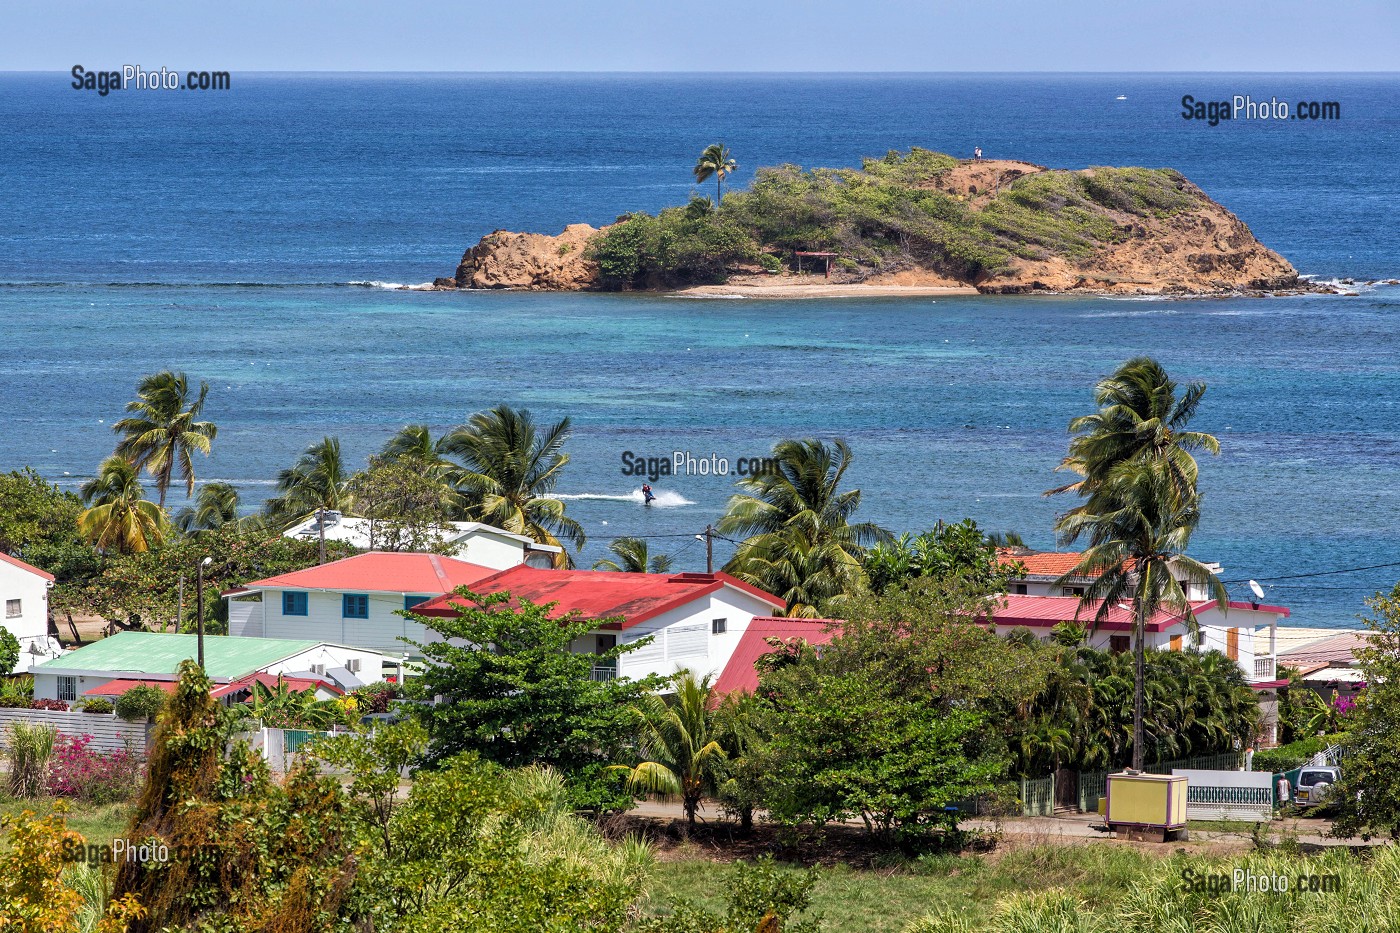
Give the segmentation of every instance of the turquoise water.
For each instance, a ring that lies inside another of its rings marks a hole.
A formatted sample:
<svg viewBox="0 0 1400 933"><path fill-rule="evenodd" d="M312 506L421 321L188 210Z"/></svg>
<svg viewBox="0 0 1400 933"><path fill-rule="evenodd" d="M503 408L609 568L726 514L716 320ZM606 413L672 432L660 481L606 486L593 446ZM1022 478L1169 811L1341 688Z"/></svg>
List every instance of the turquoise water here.
<svg viewBox="0 0 1400 933"><path fill-rule="evenodd" d="M703 546L689 537L721 514L731 478L679 477L657 483L672 506L645 510L628 498L641 483L621 472L621 454L759 457L780 437L813 434L850 440L865 516L900 532L966 516L1048 548L1057 504L1039 494L1057 483L1067 420L1089 409L1092 382L1127 356L1151 352L1181 377L1211 384L1198 423L1221 437L1225 453L1202 469L1207 508L1195 549L1239 580L1400 561L1395 315L1400 289L1363 287L1359 296L1179 301L988 297L773 302L638 296L427 293L347 286L350 281L417 282L450 273L464 247L495 226L547 230L683 200L694 150L721 135L743 163L851 164L856 156L914 144L1064 165L1135 163L1179 167L1309 275L1381 278L1400 272L1395 249L1396 79L1268 76L919 77L238 77L230 94L187 99L77 95L56 75L0 75L0 363L0 468L30 464L59 482L78 483L112 447L110 427L141 373L172 365L209 380L219 442L201 477L234 480L251 504L269 493L271 477L310 441L332 432L359 458L408 420L445 427L498 402L529 406L541 419L572 415L577 427L562 493L588 496L568 506L589 531L588 561L616 534L649 534L687 570L703 567ZM1343 101L1340 124L1199 127L1181 121L1175 98L1234 90ZM1348 625L1365 595L1400 578L1397 568L1266 584L1303 625Z"/></svg>

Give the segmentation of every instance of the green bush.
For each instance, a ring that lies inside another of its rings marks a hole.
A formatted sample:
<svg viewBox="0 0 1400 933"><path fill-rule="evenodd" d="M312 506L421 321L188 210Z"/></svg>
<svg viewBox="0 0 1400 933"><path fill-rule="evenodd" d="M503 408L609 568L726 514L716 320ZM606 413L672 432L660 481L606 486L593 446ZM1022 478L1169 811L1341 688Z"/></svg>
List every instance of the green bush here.
<svg viewBox="0 0 1400 933"><path fill-rule="evenodd" d="M113 712L115 708L113 702L107 699L100 697L94 697L85 701L82 706L82 711L86 713L99 714L109 714Z"/></svg>
<svg viewBox="0 0 1400 933"><path fill-rule="evenodd" d="M1252 761L1252 771L1281 773L1299 767L1318 753L1339 742L1344 737L1341 735L1308 737L1276 748L1259 750L1254 755Z"/></svg>
<svg viewBox="0 0 1400 933"><path fill-rule="evenodd" d="M115 712L121 719L132 722L147 721L154 719L164 707L167 697L163 690L144 684L139 684L122 693L115 705Z"/></svg>
<svg viewBox="0 0 1400 933"><path fill-rule="evenodd" d="M759 262L765 272L772 273L780 273L783 267L783 262L779 256L769 253L762 253L759 258Z"/></svg>

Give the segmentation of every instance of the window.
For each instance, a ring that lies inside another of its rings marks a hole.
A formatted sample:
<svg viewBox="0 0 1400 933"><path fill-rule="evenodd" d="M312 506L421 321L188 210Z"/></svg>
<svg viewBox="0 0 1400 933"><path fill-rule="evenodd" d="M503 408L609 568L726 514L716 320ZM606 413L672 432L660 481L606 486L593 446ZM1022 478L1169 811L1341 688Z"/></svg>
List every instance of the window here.
<svg viewBox="0 0 1400 933"><path fill-rule="evenodd" d="M614 634L599 634L595 636L595 653L600 654L606 652L611 651L617 647L617 636Z"/></svg>
<svg viewBox="0 0 1400 933"><path fill-rule="evenodd" d="M57 689L58 699L67 702L71 702L76 700L76 677L72 676L59 676L57 679Z"/></svg>
<svg viewBox="0 0 1400 933"><path fill-rule="evenodd" d="M308 594L304 592L298 592L284 591L282 595L282 615L287 616L308 616Z"/></svg>
<svg viewBox="0 0 1400 933"><path fill-rule="evenodd" d="M724 634L727 629L727 619L722 618L712 620L712 634L717 635Z"/></svg>
<svg viewBox="0 0 1400 933"><path fill-rule="evenodd" d="M1083 587L1066 586L1062 588L1062 596L1083 596L1085 591Z"/></svg>
<svg viewBox="0 0 1400 933"><path fill-rule="evenodd" d="M423 595L404 595L404 610L409 611L418 605L428 601L433 597Z"/></svg>
<svg viewBox="0 0 1400 933"><path fill-rule="evenodd" d="M364 594L343 594L342 614L343 618L360 619L368 619L368 596Z"/></svg>
<svg viewBox="0 0 1400 933"><path fill-rule="evenodd" d="M1015 584L1011 584L1009 588L1010 593L1014 595L1027 595L1027 585L1023 583L1017 583Z"/></svg>
<svg viewBox="0 0 1400 933"><path fill-rule="evenodd" d="M1130 647L1130 640L1129 636L1123 635L1115 635L1110 637L1110 649L1112 653L1120 654L1128 651Z"/></svg>
<svg viewBox="0 0 1400 933"><path fill-rule="evenodd" d="M5 607L7 618L19 618L22 614L22 599L7 599Z"/></svg>

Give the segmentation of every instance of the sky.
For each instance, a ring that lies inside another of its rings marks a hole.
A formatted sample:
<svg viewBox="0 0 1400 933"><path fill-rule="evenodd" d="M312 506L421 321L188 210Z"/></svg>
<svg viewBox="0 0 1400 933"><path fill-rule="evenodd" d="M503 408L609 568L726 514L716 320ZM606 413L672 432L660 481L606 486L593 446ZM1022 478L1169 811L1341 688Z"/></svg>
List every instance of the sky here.
<svg viewBox="0 0 1400 933"><path fill-rule="evenodd" d="M1395 71L1400 60L1400 3L1395 0L1175 0L1169 3L1114 0L760 0L748 3L687 5L670 0L227 0L3 0L0 17L0 71L67 71L77 63L90 70L116 70L128 63L150 69L257 71L1052 71Z"/></svg>

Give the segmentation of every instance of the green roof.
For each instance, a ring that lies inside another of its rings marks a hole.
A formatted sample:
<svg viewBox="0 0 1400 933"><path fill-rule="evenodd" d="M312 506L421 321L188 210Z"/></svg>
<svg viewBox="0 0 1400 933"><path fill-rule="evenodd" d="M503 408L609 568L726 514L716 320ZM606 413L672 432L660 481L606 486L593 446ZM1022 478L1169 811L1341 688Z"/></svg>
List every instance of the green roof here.
<svg viewBox="0 0 1400 933"><path fill-rule="evenodd" d="M121 632L36 666L33 670L78 671L116 674L175 675L182 661L195 658L197 653L197 635L139 632ZM212 680L233 680L254 672L285 658L320 645L319 641L205 635L205 671Z"/></svg>

